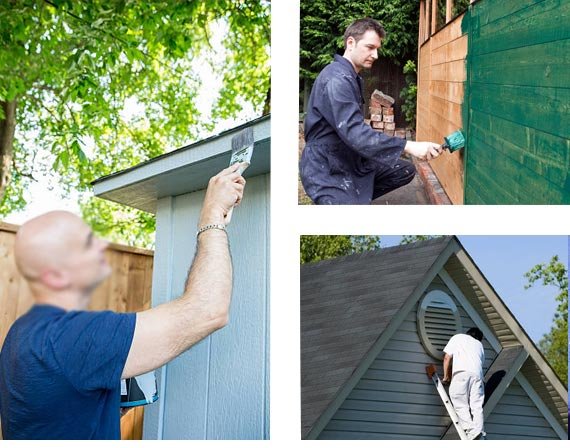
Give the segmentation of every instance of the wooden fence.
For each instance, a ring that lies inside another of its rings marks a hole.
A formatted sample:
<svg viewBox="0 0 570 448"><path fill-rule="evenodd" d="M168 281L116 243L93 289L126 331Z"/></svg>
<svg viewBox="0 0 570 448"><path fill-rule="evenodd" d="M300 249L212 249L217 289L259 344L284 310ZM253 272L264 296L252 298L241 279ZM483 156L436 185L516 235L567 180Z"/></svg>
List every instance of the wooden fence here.
<svg viewBox="0 0 570 448"><path fill-rule="evenodd" d="M481 0L472 4L464 22L469 38L469 54L467 67L466 104L464 115L469 118L466 124L467 144L465 171L465 204L570 204L570 2L566 0L503 0L499 1Z"/></svg>
<svg viewBox="0 0 570 448"><path fill-rule="evenodd" d="M464 95L464 82L466 78L465 60L467 53L467 35L462 33L461 27L463 14L453 19L451 13L453 6L451 1L446 4L446 24L437 31L437 0L421 0L420 7L419 47L418 64L417 129L417 140L442 142L444 137L463 127L462 106ZM464 178L464 155L462 150L451 154L447 152L429 163L453 204L463 204Z"/></svg>
<svg viewBox="0 0 570 448"><path fill-rule="evenodd" d="M472 1L466 13L452 19L453 0L447 0L445 24L441 19L440 0L420 0L417 136L418 140L442 141L443 136L461 128L466 138L466 148L453 154L446 153L430 163L453 204L570 204L570 115L567 108L570 103L570 79L568 75L570 43L570 2L555 0L486 0Z"/></svg>
<svg viewBox="0 0 570 448"><path fill-rule="evenodd" d="M107 309L119 312L138 312L149 308L151 304L151 289L153 265L153 252L146 250L114 244L110 244L107 250L107 257L112 269L112 274L105 282L98 287L92 298L90 309L95 310ZM13 247L18 226L8 224L0 222L0 346L2 345L9 329L14 321L31 307L33 302L26 282L18 273L13 257ZM129 411L121 420L121 431L123 439L142 439L143 408L136 408Z"/></svg>

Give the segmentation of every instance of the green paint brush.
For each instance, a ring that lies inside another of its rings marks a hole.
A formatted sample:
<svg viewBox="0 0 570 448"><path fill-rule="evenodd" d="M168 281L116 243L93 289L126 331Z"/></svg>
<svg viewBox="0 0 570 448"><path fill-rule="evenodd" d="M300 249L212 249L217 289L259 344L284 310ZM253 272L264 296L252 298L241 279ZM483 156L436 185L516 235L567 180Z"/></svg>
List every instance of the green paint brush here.
<svg viewBox="0 0 570 448"><path fill-rule="evenodd" d="M254 135L252 127L248 127L232 137L231 144L232 152L229 165L230 167L236 163L240 163L241 165L237 171L241 176L250 164L254 146ZM226 216L226 224L230 223L233 211L233 206L228 212Z"/></svg>
<svg viewBox="0 0 570 448"><path fill-rule="evenodd" d="M444 149L448 149L451 153L464 147L465 145L465 140L464 136L460 130L458 130L444 138L444 143L441 148Z"/></svg>

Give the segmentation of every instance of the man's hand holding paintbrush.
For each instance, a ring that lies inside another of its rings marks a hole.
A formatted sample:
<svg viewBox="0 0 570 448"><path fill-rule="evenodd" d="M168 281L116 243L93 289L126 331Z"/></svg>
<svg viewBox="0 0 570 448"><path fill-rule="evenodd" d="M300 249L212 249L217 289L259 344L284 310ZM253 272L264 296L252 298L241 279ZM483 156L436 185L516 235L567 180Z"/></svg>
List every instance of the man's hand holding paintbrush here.
<svg viewBox="0 0 570 448"><path fill-rule="evenodd" d="M225 169L210 179L203 205L199 222L199 228L200 230L208 226L214 226L210 228L221 230L229 223L228 214L232 208L241 202L246 182L241 174L248 164L243 163L236 163Z"/></svg>
<svg viewBox="0 0 570 448"><path fill-rule="evenodd" d="M254 136L252 127L242 130L231 138L231 150L230 167L223 170L218 174L210 179L201 215L197 236L208 230L225 231L225 227L230 222L234 206L239 205L242 199L245 180L242 176L243 172L250 166L254 145Z"/></svg>

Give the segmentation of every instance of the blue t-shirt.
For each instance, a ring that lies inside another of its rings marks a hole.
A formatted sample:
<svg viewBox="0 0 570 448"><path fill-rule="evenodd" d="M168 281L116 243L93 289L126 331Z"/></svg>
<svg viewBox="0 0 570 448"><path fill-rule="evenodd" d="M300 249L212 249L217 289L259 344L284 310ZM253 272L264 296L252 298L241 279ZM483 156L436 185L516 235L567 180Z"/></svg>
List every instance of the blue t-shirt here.
<svg viewBox="0 0 570 448"><path fill-rule="evenodd" d="M4 439L120 439L120 381L135 330L136 314L128 313L77 311L68 312L60 308L47 305L36 305L12 325L0 353L0 412Z"/></svg>

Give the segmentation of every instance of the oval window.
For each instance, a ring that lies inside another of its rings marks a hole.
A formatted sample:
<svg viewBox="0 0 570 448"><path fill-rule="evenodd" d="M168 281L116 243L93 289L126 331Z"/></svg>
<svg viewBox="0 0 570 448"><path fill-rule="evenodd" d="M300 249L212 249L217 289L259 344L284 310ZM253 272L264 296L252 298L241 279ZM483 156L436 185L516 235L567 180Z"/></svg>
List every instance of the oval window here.
<svg viewBox="0 0 570 448"><path fill-rule="evenodd" d="M432 290L426 294L418 306L417 319L418 332L420 337L421 342L428 354L437 359L443 359L443 349L451 337L456 334L462 332L462 326L461 319L458 308L453 300L446 292L439 290Z"/></svg>

